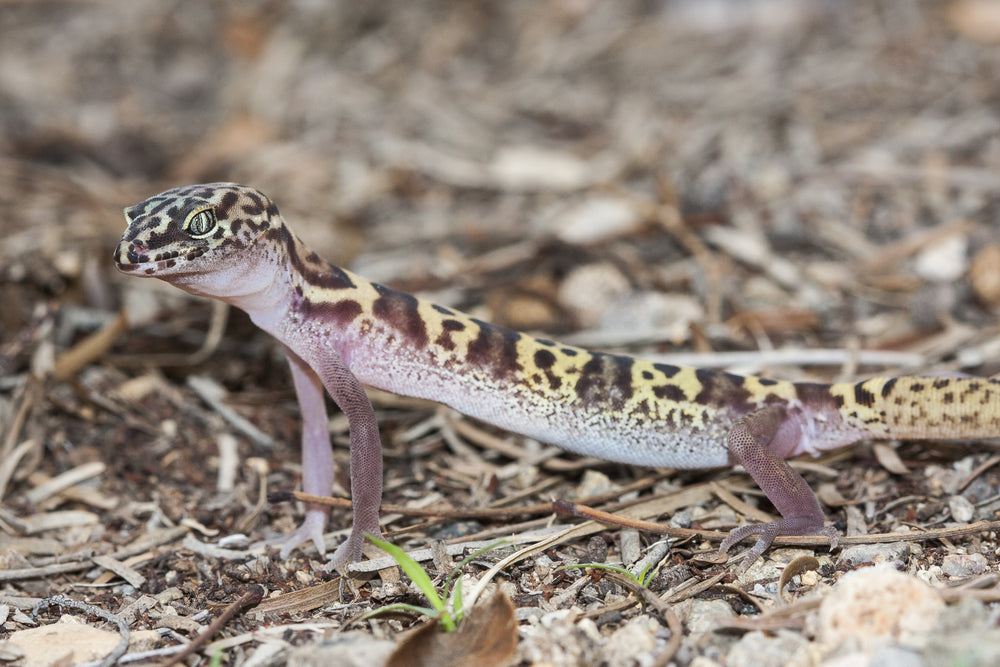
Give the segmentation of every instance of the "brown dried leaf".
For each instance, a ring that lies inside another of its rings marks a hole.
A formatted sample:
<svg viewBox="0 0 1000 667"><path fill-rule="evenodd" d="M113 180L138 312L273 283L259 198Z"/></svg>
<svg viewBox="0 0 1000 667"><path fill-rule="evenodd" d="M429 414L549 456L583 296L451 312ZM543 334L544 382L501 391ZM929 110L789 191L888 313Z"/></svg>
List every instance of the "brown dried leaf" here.
<svg viewBox="0 0 1000 667"><path fill-rule="evenodd" d="M512 603L499 589L489 601L472 609L455 632L445 633L437 621L430 621L404 639L392 654L385 667L460 667L464 665L476 665L480 667L500 667L509 663L515 652L518 640L517 626Z"/></svg>

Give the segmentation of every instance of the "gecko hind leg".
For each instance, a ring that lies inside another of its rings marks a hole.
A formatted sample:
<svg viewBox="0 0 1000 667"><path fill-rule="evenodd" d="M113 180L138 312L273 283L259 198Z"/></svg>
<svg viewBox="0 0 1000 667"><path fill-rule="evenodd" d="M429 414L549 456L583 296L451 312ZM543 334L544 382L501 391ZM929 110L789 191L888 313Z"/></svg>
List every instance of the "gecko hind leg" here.
<svg viewBox="0 0 1000 667"><path fill-rule="evenodd" d="M828 535L833 549L837 546L839 535L835 529L824 525L825 516L817 498L807 483L776 451L790 451L795 443L784 442L788 439L796 439L801 435L796 428L785 428L788 417L786 410L778 406L769 406L746 415L736 423L727 436L727 447L733 459L743 466L783 517L778 521L740 526L732 531L721 544L719 551L724 554L733 546L751 535L759 535L757 542L750 548L737 571L741 574L764 553L778 535Z"/></svg>

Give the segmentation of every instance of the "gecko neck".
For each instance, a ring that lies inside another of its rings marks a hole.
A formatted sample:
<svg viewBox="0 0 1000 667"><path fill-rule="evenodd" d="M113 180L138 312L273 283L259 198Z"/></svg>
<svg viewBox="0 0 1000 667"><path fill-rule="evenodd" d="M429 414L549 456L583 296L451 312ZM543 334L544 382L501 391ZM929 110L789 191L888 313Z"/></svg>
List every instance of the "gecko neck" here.
<svg viewBox="0 0 1000 667"><path fill-rule="evenodd" d="M291 271L284 259L277 253L269 252L249 255L227 262L225 266L210 273L173 275L169 282L192 294L217 298L246 312L255 324L272 335L276 335L282 322L286 319L288 310L292 303L297 278L301 283L302 277Z"/></svg>

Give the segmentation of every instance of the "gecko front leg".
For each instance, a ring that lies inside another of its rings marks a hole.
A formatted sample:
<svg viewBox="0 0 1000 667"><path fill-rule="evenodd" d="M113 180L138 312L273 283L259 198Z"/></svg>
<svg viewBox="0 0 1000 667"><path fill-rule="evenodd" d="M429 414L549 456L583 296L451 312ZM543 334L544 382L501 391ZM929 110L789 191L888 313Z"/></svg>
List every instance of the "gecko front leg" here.
<svg viewBox="0 0 1000 667"><path fill-rule="evenodd" d="M379 431L373 407L361 383L335 351L326 349L312 368L333 399L348 418L350 434L350 469L353 516L352 530L347 540L339 545L325 567L328 572L343 567L361 557L366 534L381 538L379 515L382 493L382 454ZM304 454L304 465L308 465Z"/></svg>
<svg viewBox="0 0 1000 667"><path fill-rule="evenodd" d="M805 535L826 534L830 539L832 549L836 547L839 536L834 527L824 527L825 516L817 498L807 483L776 451L791 451L796 443L782 440L797 440L801 434L797 428L786 428L787 412L783 407L771 406L753 412L738 421L727 435L727 447L732 457L744 467L782 516L781 520L766 523L748 524L734 529L721 543L720 552L725 553L734 545L751 535L761 536L743 559L738 571L742 573L767 549L778 535Z"/></svg>
<svg viewBox="0 0 1000 667"><path fill-rule="evenodd" d="M345 565L361 557L365 534L381 537L378 515L382 488L382 461L380 439L373 409L362 386L336 353L330 352L316 371L289 348L285 348L303 421L302 437L303 491L308 494L325 496L330 494L334 479L335 465L329 438L327 414L323 392L325 388L348 417L351 447L351 488L354 516L352 530L347 540L338 547L326 567L327 571ZM285 559L295 547L307 541L313 541L320 553L325 554L323 535L330 511L325 505L309 504L305 519L298 529L282 541L281 557Z"/></svg>
<svg viewBox="0 0 1000 667"><path fill-rule="evenodd" d="M319 376L295 353L285 346L285 353L291 369L293 382L302 418L302 435L301 439L303 490L307 494L326 496L331 493L334 477L335 467L329 435L329 431L323 384ZM321 555L326 555L323 534L329 515L329 508L323 505L308 504L304 521L296 531L281 540L280 558L287 558L293 549L307 541L312 541Z"/></svg>

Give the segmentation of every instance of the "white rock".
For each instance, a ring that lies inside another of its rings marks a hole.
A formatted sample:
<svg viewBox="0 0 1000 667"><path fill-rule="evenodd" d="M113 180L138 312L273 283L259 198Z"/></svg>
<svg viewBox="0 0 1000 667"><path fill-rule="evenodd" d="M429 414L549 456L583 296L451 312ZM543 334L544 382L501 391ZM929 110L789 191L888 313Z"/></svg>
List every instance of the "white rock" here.
<svg viewBox="0 0 1000 667"><path fill-rule="evenodd" d="M960 278L968 269L967 252L968 241L966 236L956 234L947 237L939 242L930 244L916 256L914 268L918 275L928 281L941 283L952 282Z"/></svg>
<svg viewBox="0 0 1000 667"><path fill-rule="evenodd" d="M919 647L925 642L930 632L937 627L938 619L945 606L939 593L914 577L902 573L888 566L878 566L849 572L842 577L832 591L822 601L817 622L817 631L822 642L828 647L840 647L849 642L873 649L881 645L894 644Z"/></svg>
<svg viewBox="0 0 1000 667"><path fill-rule="evenodd" d="M599 196L587 199L556 214L551 222L551 229L555 236L565 242L582 244L593 243L618 236L637 227L641 221L640 213L632 202L621 198L613 197Z"/></svg>

